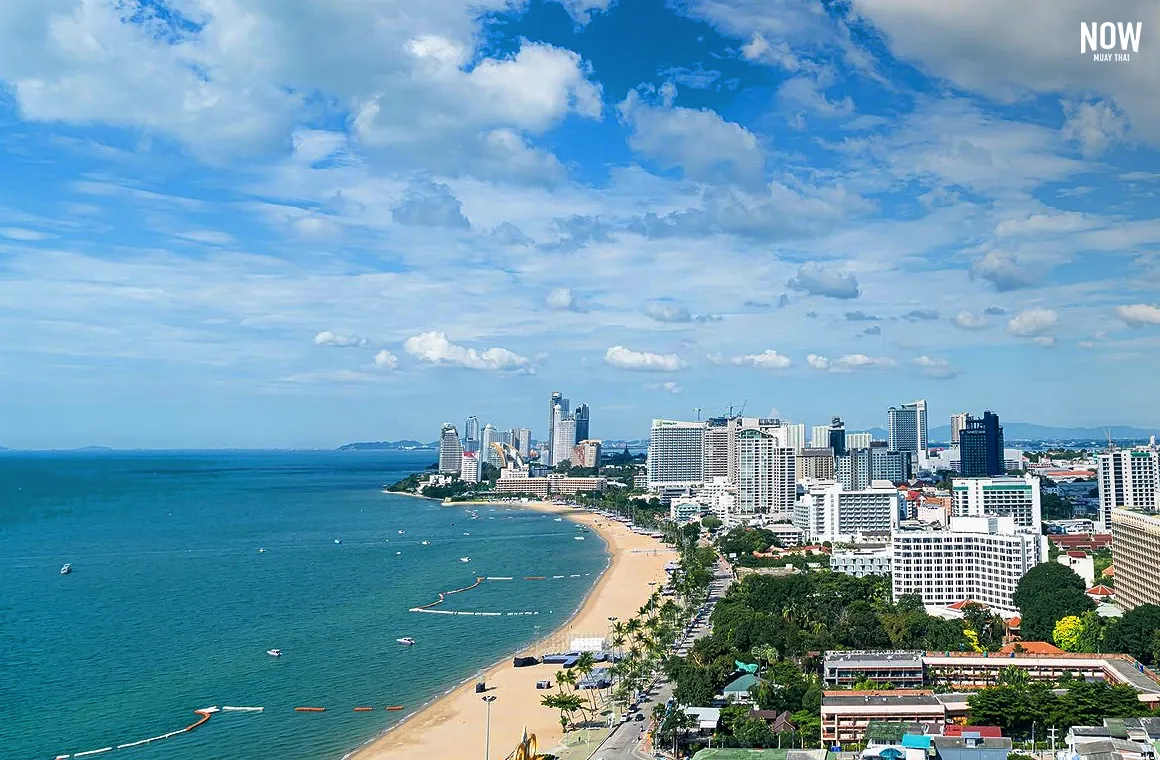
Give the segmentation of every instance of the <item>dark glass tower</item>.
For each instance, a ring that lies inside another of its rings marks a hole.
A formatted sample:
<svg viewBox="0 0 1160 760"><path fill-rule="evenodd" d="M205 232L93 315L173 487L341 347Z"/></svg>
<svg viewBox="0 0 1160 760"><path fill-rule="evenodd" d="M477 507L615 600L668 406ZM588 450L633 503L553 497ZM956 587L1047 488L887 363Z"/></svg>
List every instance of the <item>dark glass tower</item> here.
<svg viewBox="0 0 1160 760"><path fill-rule="evenodd" d="M589 439L589 406L586 404L581 404L576 407L574 414L576 425L576 443Z"/></svg>
<svg viewBox="0 0 1160 760"><path fill-rule="evenodd" d="M829 441L830 447L833 451L834 456L843 456L847 454L845 426L840 417L833 417L830 428L829 437Z"/></svg>
<svg viewBox="0 0 1160 760"><path fill-rule="evenodd" d="M966 426L960 433L961 474L965 477L993 477L1005 474L1004 447L1003 429L999 423L999 415L987 410L981 419L967 415Z"/></svg>

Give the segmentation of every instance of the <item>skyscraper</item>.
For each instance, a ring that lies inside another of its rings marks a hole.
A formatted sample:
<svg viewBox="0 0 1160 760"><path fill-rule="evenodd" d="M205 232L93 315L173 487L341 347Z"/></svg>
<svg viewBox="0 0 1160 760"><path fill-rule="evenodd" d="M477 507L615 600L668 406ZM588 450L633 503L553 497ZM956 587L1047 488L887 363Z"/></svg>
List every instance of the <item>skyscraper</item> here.
<svg viewBox="0 0 1160 760"><path fill-rule="evenodd" d="M851 449L845 454L834 456L836 476L838 480L846 490L862 490L870 487L872 476L872 462L871 451L868 447L867 448Z"/></svg>
<svg viewBox="0 0 1160 760"><path fill-rule="evenodd" d="M960 433L961 474L965 477L992 477L1005 474L1004 447L1003 430L999 423L998 415L990 411L986 411L981 419L967 415L966 425Z"/></svg>
<svg viewBox="0 0 1160 760"><path fill-rule="evenodd" d="M487 463L497 467L502 465L499 454L495 451L492 444L500 441L499 431L490 423L486 423L482 431L480 443L481 447L479 460L481 472L483 463Z"/></svg>
<svg viewBox="0 0 1160 760"><path fill-rule="evenodd" d="M872 434L869 432L847 432L845 437L847 449L866 449L870 448L872 441Z"/></svg>
<svg viewBox="0 0 1160 760"><path fill-rule="evenodd" d="M480 429L478 420L476 416L470 416L466 419L463 440L463 451L476 452L480 450Z"/></svg>
<svg viewBox="0 0 1160 760"><path fill-rule="evenodd" d="M556 449L555 431L558 414L568 415L569 407L569 400L563 397L561 391L554 391L551 395L550 402L548 427L546 440L547 462L549 466L557 464L553 459L553 453ZM568 446L569 451L576 441L569 441Z"/></svg>
<svg viewBox="0 0 1160 760"><path fill-rule="evenodd" d="M574 415L576 426L576 440L574 443L589 439L589 418L590 412L588 404L581 404L576 407Z"/></svg>
<svg viewBox="0 0 1160 760"><path fill-rule="evenodd" d="M958 445L960 442L960 433L966 427L967 413L952 414L950 418L951 445Z"/></svg>
<svg viewBox="0 0 1160 760"><path fill-rule="evenodd" d="M531 429L525 428L513 430L513 445L517 450L522 458L527 459L531 450Z"/></svg>
<svg viewBox="0 0 1160 760"><path fill-rule="evenodd" d="M703 439L707 422L690 422L654 419L651 427L647 463L648 487L677 487L696 486L703 483Z"/></svg>
<svg viewBox="0 0 1160 760"><path fill-rule="evenodd" d="M806 432L804 423L786 423L785 428L787 432L787 444L797 452L802 451L806 445Z"/></svg>
<svg viewBox="0 0 1160 760"><path fill-rule="evenodd" d="M747 427L738 432L737 502L738 512L745 514L768 514L774 519L787 519L791 517L796 494L795 451L787 445L785 432L777 427L764 429Z"/></svg>
<svg viewBox="0 0 1160 760"><path fill-rule="evenodd" d="M846 437L844 424L840 418L835 415L832 420L828 437L829 446L834 452L834 456L841 456L847 454Z"/></svg>
<svg viewBox="0 0 1160 760"><path fill-rule="evenodd" d="M557 405L555 415L555 423L552 440L551 463L553 467L565 461L570 461L573 448L575 444L576 432L576 419L564 411L561 406Z"/></svg>
<svg viewBox="0 0 1160 760"><path fill-rule="evenodd" d="M1103 452L1098 455L1098 480L1100 507L1099 520L1101 530L1106 533L1112 529L1112 510L1116 508L1154 512L1160 511L1160 450L1153 446Z"/></svg>
<svg viewBox="0 0 1160 760"><path fill-rule="evenodd" d="M830 429L829 425L816 425L811 427L810 448L830 448L830 443L829 437Z"/></svg>
<svg viewBox="0 0 1160 760"><path fill-rule="evenodd" d="M444 423L441 430L439 454L439 472L447 474L459 474L461 470L463 449L456 427L450 423Z"/></svg>
<svg viewBox="0 0 1160 760"><path fill-rule="evenodd" d="M920 462L925 461L928 447L927 409L925 400L921 399L914 402L905 403L898 407L889 407L888 412L888 449L895 451L908 451L913 453Z"/></svg>

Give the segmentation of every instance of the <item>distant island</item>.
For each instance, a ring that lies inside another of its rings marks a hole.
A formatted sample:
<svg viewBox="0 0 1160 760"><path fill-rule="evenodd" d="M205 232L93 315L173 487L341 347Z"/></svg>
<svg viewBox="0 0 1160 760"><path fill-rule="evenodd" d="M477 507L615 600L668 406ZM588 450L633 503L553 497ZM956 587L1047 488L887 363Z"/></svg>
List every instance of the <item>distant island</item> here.
<svg viewBox="0 0 1160 760"><path fill-rule="evenodd" d="M438 450L438 442L424 443L415 440L403 439L405 440L392 441L352 442L338 447L337 451L355 451L376 450L395 451Z"/></svg>

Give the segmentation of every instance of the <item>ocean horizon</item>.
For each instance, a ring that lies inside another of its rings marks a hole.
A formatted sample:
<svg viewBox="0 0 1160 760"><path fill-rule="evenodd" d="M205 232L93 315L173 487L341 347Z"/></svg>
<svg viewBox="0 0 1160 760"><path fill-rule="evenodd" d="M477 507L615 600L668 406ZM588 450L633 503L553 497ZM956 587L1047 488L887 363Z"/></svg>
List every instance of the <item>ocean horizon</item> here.
<svg viewBox="0 0 1160 760"><path fill-rule="evenodd" d="M102 756L145 760L205 760L245 756L337 760L467 677L559 627L579 605L608 561L602 540L591 532L577 542L578 526L535 511L502 506L458 507L382 492L382 487L433 462L432 452L232 450L5 452L0 456L0 574L0 697L5 709L3 758L21 760L90 751L175 731L197 720L192 710L213 705L261 706L263 713L221 713L193 732ZM484 617L419 614L407 610L434 601L442 591L469 586L477 576L505 577L449 598L441 609L539 614ZM295 713L297 706L326 706L326 713ZM411 648L395 643L403 635L417 640ZM75 569L69 576L58 572L66 561Z"/></svg>

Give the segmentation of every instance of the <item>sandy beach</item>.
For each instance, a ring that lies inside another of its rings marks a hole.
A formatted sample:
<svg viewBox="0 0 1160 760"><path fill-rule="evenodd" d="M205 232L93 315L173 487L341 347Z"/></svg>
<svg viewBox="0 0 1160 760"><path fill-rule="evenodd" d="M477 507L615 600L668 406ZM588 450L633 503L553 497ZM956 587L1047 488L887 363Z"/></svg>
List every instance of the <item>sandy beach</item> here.
<svg viewBox="0 0 1160 760"><path fill-rule="evenodd" d="M519 505L527 508L559 513L598 532L607 543L611 562L576 614L555 633L517 653L521 655L542 655L551 644L555 650L564 647L570 633L582 636L609 631L609 616L627 620L645 603L654 588L648 584L665 580L664 565L677 556L673 550L657 540L634 533L623 524L589 513L544 503ZM353 760L444 760L480 757L484 751L486 710L479 694L474 693L474 679L469 680L388 732L350 755ZM510 656L484 672L490 695L496 697L491 707L490 751L487 760L502 760L514 750L525 728L536 735L541 752L550 750L562 740L557 711L539 705L544 692L534 689L537 680L551 680L560 666L554 665L514 668Z"/></svg>

